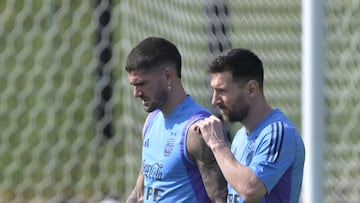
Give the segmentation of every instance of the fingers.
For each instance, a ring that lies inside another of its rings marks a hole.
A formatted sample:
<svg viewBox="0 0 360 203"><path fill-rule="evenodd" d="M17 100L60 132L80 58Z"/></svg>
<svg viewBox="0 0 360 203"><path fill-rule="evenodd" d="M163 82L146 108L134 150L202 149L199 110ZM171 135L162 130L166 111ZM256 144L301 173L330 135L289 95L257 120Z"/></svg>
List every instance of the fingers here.
<svg viewBox="0 0 360 203"><path fill-rule="evenodd" d="M202 120L202 124L205 125L215 125L217 123L222 123L222 122L219 118L214 115L211 115L211 116Z"/></svg>
<svg viewBox="0 0 360 203"><path fill-rule="evenodd" d="M201 120L200 121L204 123L204 122L207 123L217 121L221 121L219 118L214 115L210 115L212 116L205 118Z"/></svg>
<svg viewBox="0 0 360 203"><path fill-rule="evenodd" d="M201 130L199 125L197 124L195 124L194 130L199 134L201 134Z"/></svg>
<svg viewBox="0 0 360 203"><path fill-rule="evenodd" d="M221 121L221 119L215 115L211 115L211 116L204 119L205 120L211 122L217 122Z"/></svg>
<svg viewBox="0 0 360 203"><path fill-rule="evenodd" d="M216 124L217 123L222 123L222 122L219 118L214 115L210 115L212 116L202 119L195 123L194 128L194 129L197 133L201 134L201 131L205 129L205 128L209 128L209 127L213 128Z"/></svg>

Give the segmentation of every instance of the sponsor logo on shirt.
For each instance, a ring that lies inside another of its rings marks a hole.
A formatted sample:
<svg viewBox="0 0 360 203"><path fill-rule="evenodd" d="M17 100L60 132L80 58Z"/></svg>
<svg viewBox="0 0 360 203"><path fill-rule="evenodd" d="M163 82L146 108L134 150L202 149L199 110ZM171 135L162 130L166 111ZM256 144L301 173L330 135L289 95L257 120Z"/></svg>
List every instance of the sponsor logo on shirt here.
<svg viewBox="0 0 360 203"><path fill-rule="evenodd" d="M159 163L149 164L144 164L145 160L143 163L143 173L145 177L157 180L161 180L163 175L161 171L161 170L163 167L163 165Z"/></svg>

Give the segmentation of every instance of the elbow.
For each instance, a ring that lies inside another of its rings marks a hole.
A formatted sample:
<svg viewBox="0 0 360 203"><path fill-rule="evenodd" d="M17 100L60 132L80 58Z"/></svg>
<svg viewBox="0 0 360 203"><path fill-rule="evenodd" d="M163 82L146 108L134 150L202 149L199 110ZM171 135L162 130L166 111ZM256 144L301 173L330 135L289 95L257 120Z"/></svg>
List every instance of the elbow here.
<svg viewBox="0 0 360 203"><path fill-rule="evenodd" d="M244 202L249 203L254 203L259 201L260 199L261 198L257 198L254 196L249 195L251 196L244 195L246 196L243 196L243 198Z"/></svg>
<svg viewBox="0 0 360 203"><path fill-rule="evenodd" d="M261 197L257 192L257 191L250 189L246 191L244 192L246 193L242 194L242 199L243 197L244 202L250 203L259 201Z"/></svg>
<svg viewBox="0 0 360 203"><path fill-rule="evenodd" d="M257 202L267 194L267 191L265 187L263 186L259 186L261 187L248 187L244 192L242 195L243 200L248 203Z"/></svg>
<svg viewBox="0 0 360 203"><path fill-rule="evenodd" d="M257 202L266 195L267 191L265 187L261 182L256 182L259 184L254 184L251 186L249 186L244 190L242 195L244 202L250 203L253 202Z"/></svg>

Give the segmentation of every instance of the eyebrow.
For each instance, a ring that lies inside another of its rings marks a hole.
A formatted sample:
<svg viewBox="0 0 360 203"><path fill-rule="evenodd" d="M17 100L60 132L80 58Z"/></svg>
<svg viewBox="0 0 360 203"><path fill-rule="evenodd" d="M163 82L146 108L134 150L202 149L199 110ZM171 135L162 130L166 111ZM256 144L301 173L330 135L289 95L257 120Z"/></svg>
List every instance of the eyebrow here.
<svg viewBox="0 0 360 203"><path fill-rule="evenodd" d="M141 81L130 82L130 84L135 86L142 85L147 82L144 80L139 80Z"/></svg>

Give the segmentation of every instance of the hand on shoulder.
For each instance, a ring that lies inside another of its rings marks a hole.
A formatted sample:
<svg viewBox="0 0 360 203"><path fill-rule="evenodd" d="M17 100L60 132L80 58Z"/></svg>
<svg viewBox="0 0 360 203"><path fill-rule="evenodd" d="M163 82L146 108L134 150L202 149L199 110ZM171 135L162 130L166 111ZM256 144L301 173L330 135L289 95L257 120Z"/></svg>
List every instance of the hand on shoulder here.
<svg viewBox="0 0 360 203"><path fill-rule="evenodd" d="M199 132L196 124L201 120L197 121L192 125L190 127L188 130L186 143L187 145L187 151L190 158L194 161L200 160L204 160L204 161L208 159L214 160L213 154L212 153L210 149L205 142L202 135Z"/></svg>

